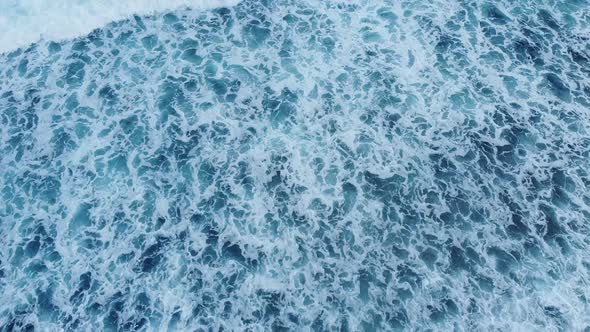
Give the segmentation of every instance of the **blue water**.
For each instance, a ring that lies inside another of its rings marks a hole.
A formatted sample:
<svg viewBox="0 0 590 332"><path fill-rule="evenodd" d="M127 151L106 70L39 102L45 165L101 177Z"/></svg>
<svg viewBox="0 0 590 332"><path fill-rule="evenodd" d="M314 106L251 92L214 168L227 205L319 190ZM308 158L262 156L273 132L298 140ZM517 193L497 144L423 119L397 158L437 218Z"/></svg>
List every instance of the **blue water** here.
<svg viewBox="0 0 590 332"><path fill-rule="evenodd" d="M585 0L494 1L245 0L236 6L209 10L182 9L115 22L71 41L44 41L0 55L0 324L2 331L22 330L359 331L589 331L590 322L590 4Z"/></svg>

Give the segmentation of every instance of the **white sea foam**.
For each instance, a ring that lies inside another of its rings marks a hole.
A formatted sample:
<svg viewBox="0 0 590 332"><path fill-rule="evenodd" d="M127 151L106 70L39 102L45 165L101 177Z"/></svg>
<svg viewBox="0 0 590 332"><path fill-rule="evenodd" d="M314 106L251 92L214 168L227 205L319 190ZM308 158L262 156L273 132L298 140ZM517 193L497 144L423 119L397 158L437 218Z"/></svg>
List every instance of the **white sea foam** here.
<svg viewBox="0 0 590 332"><path fill-rule="evenodd" d="M258 330L282 328L292 330L583 330L590 326L590 279L589 220L590 82L584 25L569 27L565 16L583 23L587 7L571 2L550 10L540 1L486 1L246 0L227 11L175 10L175 23L162 14L110 24L91 36L5 55L0 55L0 294L0 330L131 330Z"/></svg>
<svg viewBox="0 0 590 332"><path fill-rule="evenodd" d="M145 15L183 7L188 7L200 10L233 5L237 4L240 0L51 0L2 0L0 4L0 53L14 50L31 44L43 39L50 40L60 40L69 39L84 35L95 29L114 21L124 19L134 14Z"/></svg>

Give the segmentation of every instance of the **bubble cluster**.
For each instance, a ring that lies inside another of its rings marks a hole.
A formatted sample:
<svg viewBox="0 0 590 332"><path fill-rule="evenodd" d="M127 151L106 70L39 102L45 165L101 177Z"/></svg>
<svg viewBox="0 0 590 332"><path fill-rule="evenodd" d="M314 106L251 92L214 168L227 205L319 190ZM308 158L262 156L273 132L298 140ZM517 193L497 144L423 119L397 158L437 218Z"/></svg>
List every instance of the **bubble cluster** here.
<svg viewBox="0 0 590 332"><path fill-rule="evenodd" d="M590 328L590 173L590 17L586 1L487 1L247 0L234 7L204 11L180 10L112 23L85 36L68 42L43 42L0 56L0 294L0 326L5 330L190 330L205 331L312 330L316 331L441 330L582 330Z"/></svg>

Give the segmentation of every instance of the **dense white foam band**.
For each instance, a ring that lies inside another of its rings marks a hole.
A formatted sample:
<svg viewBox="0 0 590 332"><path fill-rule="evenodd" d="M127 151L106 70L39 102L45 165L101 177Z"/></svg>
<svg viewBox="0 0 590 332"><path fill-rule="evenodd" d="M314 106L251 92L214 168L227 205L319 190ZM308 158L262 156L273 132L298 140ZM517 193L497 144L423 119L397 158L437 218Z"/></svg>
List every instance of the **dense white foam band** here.
<svg viewBox="0 0 590 332"><path fill-rule="evenodd" d="M235 5L241 0L1 0L0 5L0 53L11 51L36 42L42 39L49 40L60 40L69 39L84 35L113 21L124 19L134 14L146 15L187 6L198 10Z"/></svg>

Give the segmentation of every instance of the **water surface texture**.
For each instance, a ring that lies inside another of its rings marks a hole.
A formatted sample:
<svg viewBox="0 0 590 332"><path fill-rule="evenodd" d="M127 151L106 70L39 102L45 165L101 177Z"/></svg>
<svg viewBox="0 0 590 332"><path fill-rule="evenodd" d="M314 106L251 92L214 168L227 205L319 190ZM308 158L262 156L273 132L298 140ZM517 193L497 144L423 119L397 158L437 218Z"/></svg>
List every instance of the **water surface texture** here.
<svg viewBox="0 0 590 332"><path fill-rule="evenodd" d="M235 6L207 10L181 9L118 21L71 41L43 41L0 56L0 325L4 331L18 330L363 331L417 330L422 331L582 331L590 329L590 7L586 0L493 1L245 0Z"/></svg>

